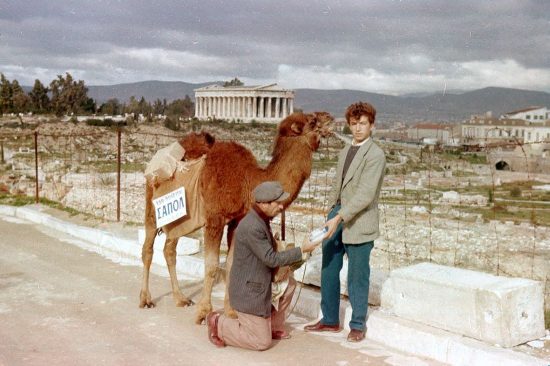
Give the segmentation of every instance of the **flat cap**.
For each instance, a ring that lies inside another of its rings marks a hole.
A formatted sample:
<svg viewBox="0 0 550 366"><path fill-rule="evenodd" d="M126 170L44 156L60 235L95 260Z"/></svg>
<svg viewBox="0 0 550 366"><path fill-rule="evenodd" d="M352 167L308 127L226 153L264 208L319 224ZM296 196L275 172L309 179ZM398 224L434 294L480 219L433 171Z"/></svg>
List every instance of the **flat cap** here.
<svg viewBox="0 0 550 366"><path fill-rule="evenodd" d="M280 182L276 181L267 181L260 184L254 189L253 193L255 201L260 203L265 202L271 202L275 201L280 202L285 200L291 195L287 192L285 192Z"/></svg>

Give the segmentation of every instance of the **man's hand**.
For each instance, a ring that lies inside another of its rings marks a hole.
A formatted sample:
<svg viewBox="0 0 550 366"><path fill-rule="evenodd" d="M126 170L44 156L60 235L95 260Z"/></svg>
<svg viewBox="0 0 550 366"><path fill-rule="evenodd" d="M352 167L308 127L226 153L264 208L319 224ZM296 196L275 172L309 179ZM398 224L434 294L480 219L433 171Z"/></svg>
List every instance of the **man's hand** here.
<svg viewBox="0 0 550 366"><path fill-rule="evenodd" d="M310 242L309 238L306 238L304 242L301 247L302 253L310 253L321 244L322 240L315 242Z"/></svg>
<svg viewBox="0 0 550 366"><path fill-rule="evenodd" d="M335 232L339 224L342 220L341 216L338 213L336 216L326 222L324 226L326 226L328 229L327 235L324 237L332 237L332 236Z"/></svg>

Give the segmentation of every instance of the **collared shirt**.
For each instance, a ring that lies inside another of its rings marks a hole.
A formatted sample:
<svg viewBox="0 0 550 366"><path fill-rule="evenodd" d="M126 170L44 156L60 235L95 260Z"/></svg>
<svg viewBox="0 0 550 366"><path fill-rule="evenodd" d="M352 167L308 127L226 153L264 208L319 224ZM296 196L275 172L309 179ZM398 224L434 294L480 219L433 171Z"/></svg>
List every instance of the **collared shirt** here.
<svg viewBox="0 0 550 366"><path fill-rule="evenodd" d="M352 140L351 146L361 146L366 143L366 142L370 140L371 137L369 135L369 137L362 141L363 142L357 143L356 143Z"/></svg>

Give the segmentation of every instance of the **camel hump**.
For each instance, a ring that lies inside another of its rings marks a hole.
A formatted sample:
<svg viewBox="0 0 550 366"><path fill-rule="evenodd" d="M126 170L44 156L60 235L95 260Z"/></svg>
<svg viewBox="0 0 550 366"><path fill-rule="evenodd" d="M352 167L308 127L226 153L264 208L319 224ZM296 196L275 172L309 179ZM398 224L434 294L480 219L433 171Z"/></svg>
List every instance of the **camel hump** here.
<svg viewBox="0 0 550 366"><path fill-rule="evenodd" d="M184 160L190 160L197 159L206 154L210 151L215 142L215 137L209 133L204 131L199 132L201 133L190 133L183 137L179 142L185 152Z"/></svg>

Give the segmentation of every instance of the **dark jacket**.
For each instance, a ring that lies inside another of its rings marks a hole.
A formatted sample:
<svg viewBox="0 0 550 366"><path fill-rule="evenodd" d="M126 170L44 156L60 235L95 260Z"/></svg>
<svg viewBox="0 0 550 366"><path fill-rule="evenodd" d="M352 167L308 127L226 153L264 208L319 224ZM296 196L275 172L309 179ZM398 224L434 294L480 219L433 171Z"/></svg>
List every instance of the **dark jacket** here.
<svg viewBox="0 0 550 366"><path fill-rule="evenodd" d="M235 233L233 260L230 274L229 297L231 306L237 311L266 318L271 315L271 288L272 268L289 265L302 259L301 248L293 248L279 253L274 250L274 241L267 222L252 208L240 222Z"/></svg>

